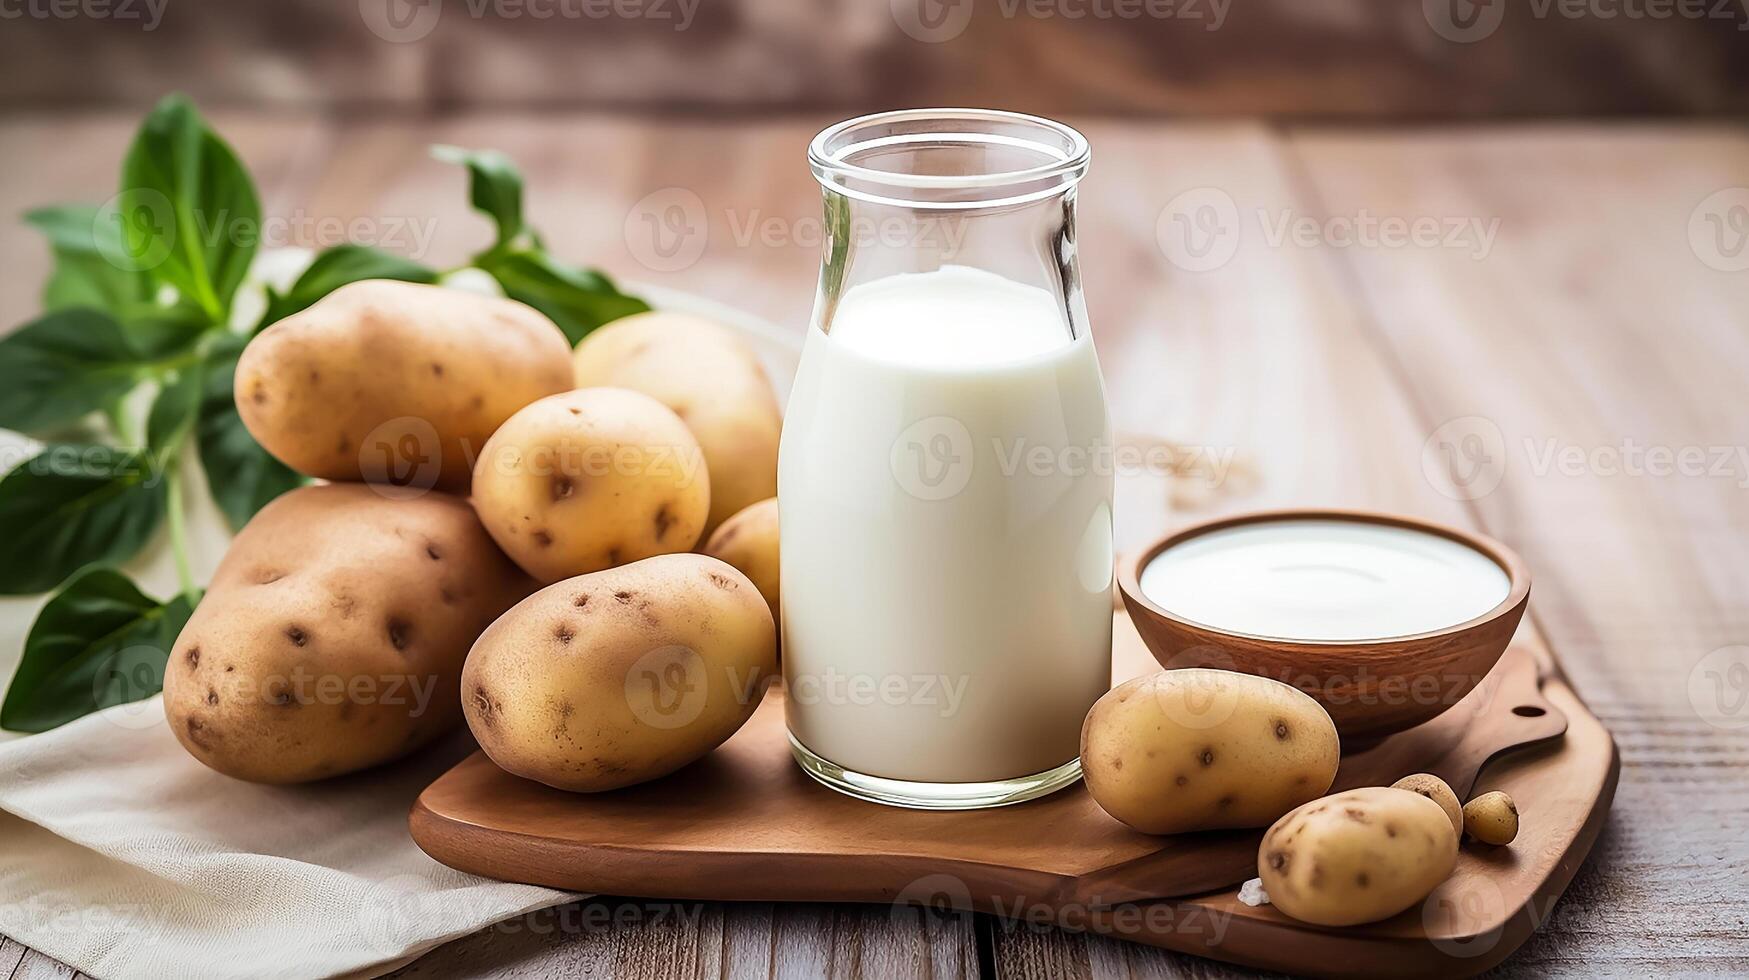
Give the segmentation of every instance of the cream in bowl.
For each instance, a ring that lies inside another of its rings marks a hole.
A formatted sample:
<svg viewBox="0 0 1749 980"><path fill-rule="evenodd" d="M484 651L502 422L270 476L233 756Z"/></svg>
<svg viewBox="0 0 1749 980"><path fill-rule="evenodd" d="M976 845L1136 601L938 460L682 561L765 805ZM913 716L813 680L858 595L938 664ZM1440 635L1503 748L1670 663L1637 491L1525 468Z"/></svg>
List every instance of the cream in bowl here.
<svg viewBox="0 0 1749 980"><path fill-rule="evenodd" d="M1167 667L1214 667L1256 674L1292 684L1318 700L1329 711L1348 749L1435 718L1475 687L1501 657L1524 612L1530 579L1517 555L1490 538L1405 517L1357 511L1271 511L1225 518L1175 532L1119 566L1119 582L1130 617L1157 660Z"/></svg>
<svg viewBox="0 0 1749 980"><path fill-rule="evenodd" d="M1191 622L1229 632L1289 640L1348 641L1409 636L1454 626L1486 614L1507 598L1512 586L1506 571L1484 553L1451 538L1403 525L1305 518L1239 524L1184 539L1154 556L1140 572L1141 593L1163 608Z"/></svg>

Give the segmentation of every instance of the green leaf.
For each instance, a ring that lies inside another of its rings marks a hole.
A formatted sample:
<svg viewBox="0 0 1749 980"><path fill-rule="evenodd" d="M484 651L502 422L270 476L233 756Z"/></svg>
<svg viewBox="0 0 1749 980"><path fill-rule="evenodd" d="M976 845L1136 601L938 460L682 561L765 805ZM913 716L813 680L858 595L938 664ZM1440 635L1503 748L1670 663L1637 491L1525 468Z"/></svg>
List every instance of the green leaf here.
<svg viewBox="0 0 1749 980"><path fill-rule="evenodd" d="M304 484L306 479L269 454L250 435L237 412L232 389L237 359L247 339L237 335L227 335L209 351L197 429L200 458L213 497L234 530L241 529L259 509L281 494Z"/></svg>
<svg viewBox="0 0 1749 980"><path fill-rule="evenodd" d="M457 146L437 145L431 148L432 156L443 162L465 165L470 172L470 200L474 208L491 217L497 228L497 240L493 249L507 249L525 230L522 207L523 181L519 171L505 154L495 150L471 151Z"/></svg>
<svg viewBox="0 0 1749 980"><path fill-rule="evenodd" d="M150 300L150 285L146 277L115 260L125 254L119 229L114 221L101 221L96 205L68 205L39 208L26 213L25 220L47 236L56 265L43 293L43 305L50 311L86 306L115 313L128 304Z"/></svg>
<svg viewBox="0 0 1749 980"><path fill-rule="evenodd" d="M73 580L42 609L28 634L21 661L0 710L0 728L26 732L46 731L100 709L149 697L161 689L164 670L171 648L193 610L199 596L183 595L163 604L142 594L124 575L109 569L91 569Z"/></svg>
<svg viewBox="0 0 1749 980"><path fill-rule="evenodd" d="M112 216L118 223L127 264L175 287L184 298L200 306L212 322L224 322L234 293L243 279L257 246L261 228L259 201L250 178L230 148L211 131L185 96L173 95L163 100L143 122L124 161L120 194L116 197Z"/></svg>
<svg viewBox="0 0 1749 980"><path fill-rule="evenodd" d="M340 287L353 282L372 279L386 279L428 284L438 282L439 273L414 261L367 246L344 244L322 251L285 295L269 291L267 310L257 330L303 310Z"/></svg>
<svg viewBox="0 0 1749 980"><path fill-rule="evenodd" d="M643 300L621 293L607 276L595 271L568 266L541 251L518 251L495 255L488 253L477 258L481 266L496 278L508 296L540 311L557 324L573 346L594 329L612 320L651 309Z"/></svg>
<svg viewBox="0 0 1749 980"><path fill-rule="evenodd" d="M24 326L0 342L0 427L32 433L74 421L93 411L102 409L134 387L146 371L133 334L108 314L91 308L73 308L50 313Z"/></svg>
<svg viewBox="0 0 1749 980"><path fill-rule="evenodd" d="M137 304L122 308L119 318L133 348L142 361L159 362L188 355L203 335L217 326L202 309L187 302L171 306Z"/></svg>
<svg viewBox="0 0 1749 980"><path fill-rule="evenodd" d="M204 390L201 366L197 364L182 368L162 385L152 405L147 422L147 446L158 458L161 464L168 465L172 460L173 455L197 419Z"/></svg>
<svg viewBox="0 0 1749 980"><path fill-rule="evenodd" d="M15 595L47 591L87 565L124 562L139 552L165 515L166 485L147 453L96 445L52 444L0 480L0 594Z"/></svg>

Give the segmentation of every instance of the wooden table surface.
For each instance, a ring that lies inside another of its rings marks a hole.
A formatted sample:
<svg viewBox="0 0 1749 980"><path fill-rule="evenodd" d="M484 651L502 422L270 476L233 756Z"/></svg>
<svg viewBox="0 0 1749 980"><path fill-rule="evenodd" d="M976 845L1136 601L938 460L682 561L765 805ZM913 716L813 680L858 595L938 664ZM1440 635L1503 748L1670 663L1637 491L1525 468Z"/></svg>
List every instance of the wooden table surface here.
<svg viewBox="0 0 1749 980"><path fill-rule="evenodd" d="M1451 130L1280 129L1250 123L1152 124L1081 119L1095 158L1081 195L1080 245L1089 306L1119 428L1234 453L1256 477L1206 485L1139 480L1120 493L1120 533L1130 545L1153 529L1235 509L1292 504L1384 507L1484 530L1519 550L1534 572L1531 612L1590 706L1616 734L1624 762L1614 810L1592 855L1536 936L1499 970L1506 975L1742 975L1749 962L1749 837L1749 694L1727 669L1749 643L1749 390L1749 133L1729 126L1575 124ZM219 114L215 120L258 176L266 214L296 217L288 236L308 244L324 219L363 219L364 237L416 252L415 230L434 239L418 257L435 264L461 261L489 232L467 209L459 173L426 157L431 141L503 148L529 173L529 211L557 252L639 281L683 288L746 308L800 332L815 288L818 196L802 165L805 141L827 118L717 124L548 115L399 120ZM875 906L673 904L632 899L594 901L526 917L438 949L405 969L406 976L995 975L1006 977L1229 976L1247 971L1107 939L978 919L907 921ZM0 118L0 214L47 202L107 198L133 117ZM32 315L47 256L28 228L0 226L0 313L9 325ZM0 977L66 976L66 966L0 939ZM1219 235L1213 252L1185 251L1177 216ZM1421 218L1419 241L1376 240Z"/></svg>

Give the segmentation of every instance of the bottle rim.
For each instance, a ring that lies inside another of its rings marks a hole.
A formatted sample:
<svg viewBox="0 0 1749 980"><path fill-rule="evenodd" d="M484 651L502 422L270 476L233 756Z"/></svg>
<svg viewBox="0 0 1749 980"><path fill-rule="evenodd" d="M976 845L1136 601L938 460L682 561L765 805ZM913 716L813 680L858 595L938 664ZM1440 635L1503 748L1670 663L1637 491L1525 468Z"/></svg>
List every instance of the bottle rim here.
<svg viewBox="0 0 1749 980"><path fill-rule="evenodd" d="M1091 152L1085 136L1061 122L1012 111L969 108L927 108L885 111L844 120L819 132L808 145L808 161L814 177L828 190L859 200L902 207L938 210L999 207L1028 203L1059 195L1073 187L1087 171ZM868 167L854 161L869 152L907 147L938 147L946 145L1001 147L1037 154L1043 162L1021 168L976 173L930 174Z"/></svg>

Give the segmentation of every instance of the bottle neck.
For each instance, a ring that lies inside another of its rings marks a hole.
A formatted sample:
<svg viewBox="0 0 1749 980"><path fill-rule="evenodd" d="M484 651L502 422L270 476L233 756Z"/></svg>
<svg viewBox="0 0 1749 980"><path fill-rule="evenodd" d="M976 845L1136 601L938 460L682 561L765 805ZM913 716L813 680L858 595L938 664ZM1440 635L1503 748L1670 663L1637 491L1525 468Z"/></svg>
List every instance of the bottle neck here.
<svg viewBox="0 0 1749 980"><path fill-rule="evenodd" d="M1047 196L1020 204L956 208L926 207L857 198L826 185L823 195L824 227L816 323L829 333L843 297L852 290L896 277L941 272L969 283L988 276L1048 296L1061 311L1061 320L1071 338L1085 334L1085 316L1076 258L1075 227L1075 191L1072 183Z"/></svg>

